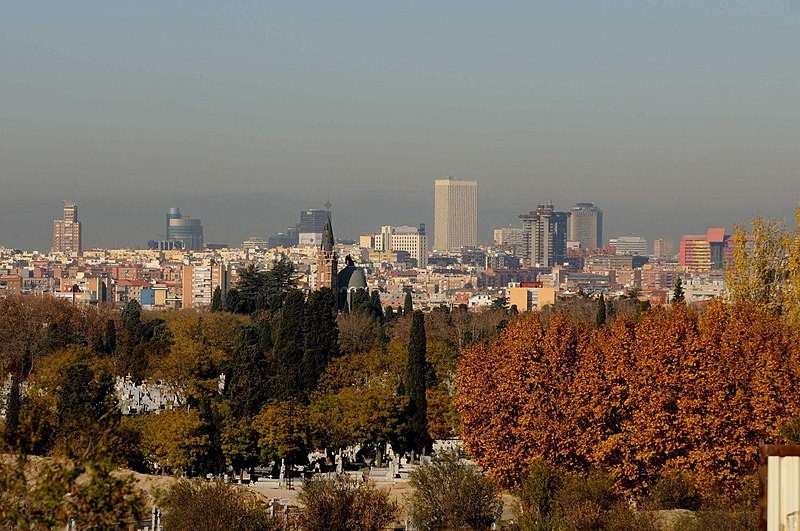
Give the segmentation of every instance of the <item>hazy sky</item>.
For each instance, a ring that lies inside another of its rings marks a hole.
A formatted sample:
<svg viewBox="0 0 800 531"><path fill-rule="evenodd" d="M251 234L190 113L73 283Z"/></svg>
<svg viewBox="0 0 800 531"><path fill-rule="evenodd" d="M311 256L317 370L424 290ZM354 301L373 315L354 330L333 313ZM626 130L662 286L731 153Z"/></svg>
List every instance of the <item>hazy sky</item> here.
<svg viewBox="0 0 800 531"><path fill-rule="evenodd" d="M670 238L748 219L756 213L772 217L790 216L800 195L800 9L789 0L471 1L378 2L218 1L5 2L0 10L0 246L47 249L50 244L53 218L60 217L61 199L77 200L86 246L135 246L163 235L164 214L170 204L203 221L207 241L237 244L250 235L266 236L299 221L299 210L333 202L335 235L352 238L385 224L432 224L433 180L449 175L479 180L480 237L488 241L492 227L518 223L517 215L549 200L565 210L578 201L595 201L605 212L605 238L631 233Z"/></svg>

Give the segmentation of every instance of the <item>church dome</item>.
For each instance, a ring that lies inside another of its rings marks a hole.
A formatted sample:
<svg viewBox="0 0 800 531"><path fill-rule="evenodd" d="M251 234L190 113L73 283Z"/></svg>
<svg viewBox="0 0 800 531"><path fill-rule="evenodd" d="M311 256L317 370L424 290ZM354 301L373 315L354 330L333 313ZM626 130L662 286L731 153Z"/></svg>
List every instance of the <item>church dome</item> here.
<svg viewBox="0 0 800 531"><path fill-rule="evenodd" d="M363 269L355 265L351 257L348 255L345 260L347 265L337 274L337 284L340 290L345 290L349 291L361 288L367 290L367 285L366 276Z"/></svg>

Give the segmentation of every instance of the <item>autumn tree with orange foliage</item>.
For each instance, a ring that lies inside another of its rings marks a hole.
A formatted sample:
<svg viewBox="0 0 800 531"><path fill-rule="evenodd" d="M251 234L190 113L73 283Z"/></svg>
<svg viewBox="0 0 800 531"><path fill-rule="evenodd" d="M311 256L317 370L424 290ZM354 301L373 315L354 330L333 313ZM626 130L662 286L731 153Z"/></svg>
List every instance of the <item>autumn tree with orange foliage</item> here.
<svg viewBox="0 0 800 531"><path fill-rule="evenodd" d="M800 351L788 325L764 306L732 305L713 300L701 314L684 305L645 312L637 324L623 317L595 330L583 323L555 313L545 329L537 313L510 325L492 345L480 345L466 351L459 366L457 403L463 418L462 434L469 452L506 487L517 485L534 459L541 458L569 471L586 472L595 467L605 471L625 493L645 494L660 477L677 472L688 473L704 493L719 491L732 494L741 488L743 478L755 471L757 445L781 441L780 426L800 412L797 357Z"/></svg>

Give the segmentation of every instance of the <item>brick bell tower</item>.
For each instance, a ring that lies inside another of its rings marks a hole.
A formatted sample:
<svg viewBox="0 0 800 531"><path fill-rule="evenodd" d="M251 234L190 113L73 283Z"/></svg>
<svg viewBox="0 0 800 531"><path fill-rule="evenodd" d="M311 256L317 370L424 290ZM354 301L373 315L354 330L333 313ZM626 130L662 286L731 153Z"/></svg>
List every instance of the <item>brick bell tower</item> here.
<svg viewBox="0 0 800 531"><path fill-rule="evenodd" d="M328 216L323 229L321 245L317 257L317 272L316 281L317 289L330 288L336 293L338 293L337 277L338 269L338 257L335 250L335 244L330 216Z"/></svg>

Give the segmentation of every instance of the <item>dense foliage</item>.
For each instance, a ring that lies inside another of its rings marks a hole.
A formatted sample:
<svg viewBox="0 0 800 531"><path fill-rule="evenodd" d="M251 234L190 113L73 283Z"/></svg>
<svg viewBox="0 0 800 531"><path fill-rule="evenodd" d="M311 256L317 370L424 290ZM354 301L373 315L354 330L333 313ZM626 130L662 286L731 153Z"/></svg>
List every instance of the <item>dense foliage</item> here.
<svg viewBox="0 0 800 531"><path fill-rule="evenodd" d="M421 450L433 438L456 436L460 420L452 401L457 360L461 349L494 336L507 316L504 309L482 313L441 309L425 316L425 326L412 325L412 315L384 314L377 292L362 295L363 303L351 313L336 313L333 291L322 290L305 295L293 287L293 269L284 262L276 272L248 270L235 296L250 309L244 313L230 312L231 297L225 298L222 309L147 312L134 301L117 310L76 306L60 300L12 296L0 300L0 369L12 375L8 417L0 432L15 451L47 457L107 457L115 463L138 471L188 475L233 471L240 475L253 467L287 459L301 465L310 449L336 450L351 445L362 445L362 455L380 463L388 442L397 451ZM121 416L115 400L114 378L129 375L134 382L165 382L180 393L184 406L156 414ZM412 423L412 394L417 412Z"/></svg>
<svg viewBox="0 0 800 531"><path fill-rule="evenodd" d="M638 322L622 317L594 331L583 322L555 313L545 327L537 313L508 326L494 345L481 344L464 353L457 379L464 438L471 454L507 487L520 483L532 459L538 457L568 470L583 472L595 467L608 472L615 484L626 492L642 493L650 489L660 477L675 471L685 471L705 494L714 490L736 492L755 469L758 443L781 442L780 426L800 412L797 333L765 307L745 304L729 306L716 300L700 313L680 303L669 309L654 309L643 314Z"/></svg>

